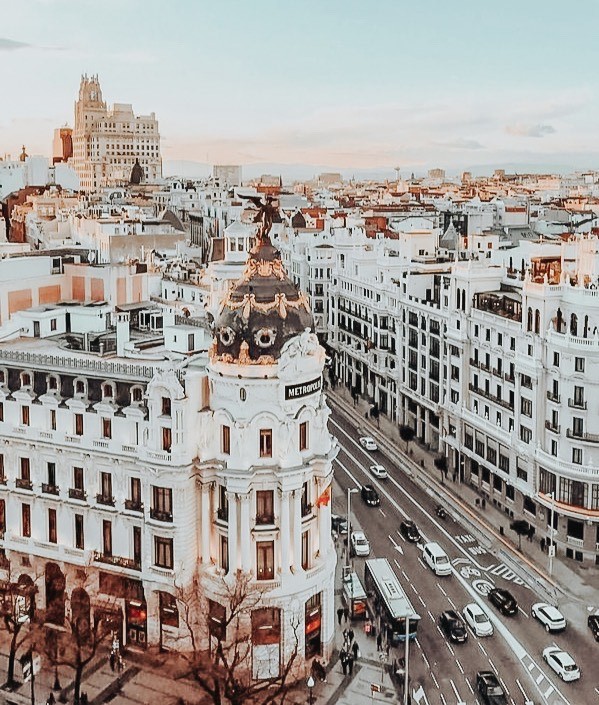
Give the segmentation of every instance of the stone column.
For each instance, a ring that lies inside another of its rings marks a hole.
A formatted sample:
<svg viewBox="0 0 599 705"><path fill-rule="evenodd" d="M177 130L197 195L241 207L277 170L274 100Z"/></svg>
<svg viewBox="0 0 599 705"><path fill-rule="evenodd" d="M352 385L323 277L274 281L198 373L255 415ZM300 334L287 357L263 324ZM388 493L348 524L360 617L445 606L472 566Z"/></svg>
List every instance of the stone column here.
<svg viewBox="0 0 599 705"><path fill-rule="evenodd" d="M301 487L293 491L293 504L294 508L293 515L293 527L292 525L291 535L293 543L293 558L292 565L295 571L301 570L301 537L302 531L301 508L301 500L302 492Z"/></svg>
<svg viewBox="0 0 599 705"><path fill-rule="evenodd" d="M285 574L289 573L290 565L290 546L292 539L290 532L290 518L289 491L283 491L280 495L280 545L281 567L281 573Z"/></svg>
<svg viewBox="0 0 599 705"><path fill-rule="evenodd" d="M229 572L235 573L239 567L238 562L238 505L236 492L227 492L228 503L229 507L228 516L228 541L229 563Z"/></svg>
<svg viewBox="0 0 599 705"><path fill-rule="evenodd" d="M201 484L201 535L200 539L201 543L201 563L209 563L211 559L210 552L210 539L212 531L212 526L210 506L210 502L211 484Z"/></svg>
<svg viewBox="0 0 599 705"><path fill-rule="evenodd" d="M252 559L250 544L251 531L250 508L250 493L240 494L240 537L241 541L240 545L241 555L241 569L246 572L251 571Z"/></svg>

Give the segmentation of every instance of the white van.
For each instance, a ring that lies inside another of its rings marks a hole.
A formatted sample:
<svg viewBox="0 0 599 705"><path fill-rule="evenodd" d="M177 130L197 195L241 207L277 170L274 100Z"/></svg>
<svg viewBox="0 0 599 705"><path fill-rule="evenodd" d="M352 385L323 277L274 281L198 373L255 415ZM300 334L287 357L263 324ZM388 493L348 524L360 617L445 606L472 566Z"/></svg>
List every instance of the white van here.
<svg viewBox="0 0 599 705"><path fill-rule="evenodd" d="M440 576L451 575L451 565L448 557L439 544L435 542L424 544L423 553L423 558L427 565L433 570L436 575Z"/></svg>

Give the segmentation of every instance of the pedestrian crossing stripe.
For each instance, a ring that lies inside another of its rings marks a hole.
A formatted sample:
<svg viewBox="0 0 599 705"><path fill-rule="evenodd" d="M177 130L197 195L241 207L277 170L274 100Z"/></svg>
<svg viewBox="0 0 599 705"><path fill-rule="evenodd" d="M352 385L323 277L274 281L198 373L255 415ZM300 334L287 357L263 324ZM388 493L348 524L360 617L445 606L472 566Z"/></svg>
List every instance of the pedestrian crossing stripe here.
<svg viewBox="0 0 599 705"><path fill-rule="evenodd" d="M472 543L476 541L476 539L470 534L462 534L464 535L459 535L455 536L455 539L460 542L464 544L468 543Z"/></svg>
<svg viewBox="0 0 599 705"><path fill-rule="evenodd" d="M481 555L486 553L486 550L480 546L471 546L473 547L468 547L468 551L473 555Z"/></svg>

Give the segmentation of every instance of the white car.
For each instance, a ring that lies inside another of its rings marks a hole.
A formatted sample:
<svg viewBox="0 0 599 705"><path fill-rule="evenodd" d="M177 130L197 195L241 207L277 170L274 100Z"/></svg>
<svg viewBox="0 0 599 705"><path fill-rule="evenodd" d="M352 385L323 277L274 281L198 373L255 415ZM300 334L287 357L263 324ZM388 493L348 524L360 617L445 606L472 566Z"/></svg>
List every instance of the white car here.
<svg viewBox="0 0 599 705"><path fill-rule="evenodd" d="M355 531L351 533L351 548L354 555L359 556L368 556L370 553L370 545L363 531Z"/></svg>
<svg viewBox="0 0 599 705"><path fill-rule="evenodd" d="M492 636L494 631L493 626L484 610L476 603L470 603L463 608L462 613L464 619L476 636Z"/></svg>
<svg viewBox="0 0 599 705"><path fill-rule="evenodd" d="M372 437L369 436L359 437L359 442L361 446L365 449L369 451L377 451L378 447L376 443Z"/></svg>
<svg viewBox="0 0 599 705"><path fill-rule="evenodd" d="M543 650L543 658L548 665L554 670L563 681L571 681L578 680L581 676L580 669L570 655L556 646L549 646Z"/></svg>
<svg viewBox="0 0 599 705"><path fill-rule="evenodd" d="M375 464L370 466L370 471L373 476L379 479L386 479L388 476L387 469L386 471L385 467L379 464Z"/></svg>
<svg viewBox="0 0 599 705"><path fill-rule="evenodd" d="M538 620L545 628L547 632L556 632L563 631L566 627L566 621L562 613L554 606L547 603L537 603L532 605L531 612L532 616Z"/></svg>

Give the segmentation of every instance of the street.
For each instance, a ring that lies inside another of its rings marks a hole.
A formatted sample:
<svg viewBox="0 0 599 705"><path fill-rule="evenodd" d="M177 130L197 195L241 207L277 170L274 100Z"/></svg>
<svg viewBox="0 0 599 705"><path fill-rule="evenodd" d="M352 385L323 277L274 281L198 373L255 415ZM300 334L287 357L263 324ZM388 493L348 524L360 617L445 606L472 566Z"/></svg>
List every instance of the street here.
<svg viewBox="0 0 599 705"><path fill-rule="evenodd" d="M395 467L380 451L366 452L357 442L358 433L346 420L334 413L331 418L331 430L338 438L341 448L334 473L341 490L333 500L333 512L344 515L346 511L346 491L348 487L358 487L367 482L375 486L381 497L380 508L367 507L358 494L352 496L352 528L364 529L372 548L371 557L388 557L421 618L417 641L411 648L410 673L413 686L423 685L429 705L450 705L476 702L476 671L491 670L497 675L508 693L508 702L517 705L530 701L550 705L599 702L599 679L595 667L598 646L586 626L587 613L582 605L558 605L568 620L567 630L560 634L548 634L540 623L530 616L531 604L549 600L548 596L539 594L533 576L528 576L525 565L514 565L512 557L492 546L492 540L480 541L458 520L459 516L448 505L449 517L440 520L435 513L437 499L430 490L423 489L414 483L404 467ZM495 632L492 637L478 638L471 631L467 644L451 645L438 626L438 616L447 609L459 611L470 602L479 602L494 624ZM554 643L571 654L581 669L583 678L573 683L563 683L542 660L542 649ZM437 541L447 553L452 564L452 575L439 578L422 561L422 544L427 541ZM519 608L516 617L504 617L489 602L485 595L494 586L508 589L517 599ZM411 518L417 523L423 538L419 545L407 543L398 530L402 518ZM367 468L374 463L383 464L389 473L388 480L376 480ZM363 558L353 558L358 574L363 575Z"/></svg>

